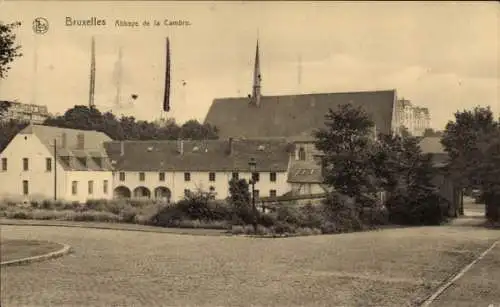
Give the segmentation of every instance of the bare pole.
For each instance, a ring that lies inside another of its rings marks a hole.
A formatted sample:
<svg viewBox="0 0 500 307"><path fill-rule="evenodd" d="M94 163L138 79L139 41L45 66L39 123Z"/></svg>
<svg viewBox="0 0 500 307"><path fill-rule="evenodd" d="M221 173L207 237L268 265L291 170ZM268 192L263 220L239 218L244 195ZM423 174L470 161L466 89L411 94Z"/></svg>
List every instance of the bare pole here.
<svg viewBox="0 0 500 307"><path fill-rule="evenodd" d="M54 141L54 149L53 147L54 155L54 161L53 165L54 171L54 201L58 200L57 199L57 162L56 164L57 158L57 142L55 138Z"/></svg>
<svg viewBox="0 0 500 307"><path fill-rule="evenodd" d="M95 39L96 38L92 37L91 48L91 66L90 77L89 98L89 108L91 108L95 106L94 100L95 86Z"/></svg>

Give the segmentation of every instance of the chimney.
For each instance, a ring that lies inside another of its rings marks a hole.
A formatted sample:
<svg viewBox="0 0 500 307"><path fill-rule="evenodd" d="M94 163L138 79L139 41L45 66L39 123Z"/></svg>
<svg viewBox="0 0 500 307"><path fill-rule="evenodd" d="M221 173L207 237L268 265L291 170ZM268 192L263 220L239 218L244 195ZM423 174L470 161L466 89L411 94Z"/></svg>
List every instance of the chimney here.
<svg viewBox="0 0 500 307"><path fill-rule="evenodd" d="M180 155L183 155L184 146L183 139L179 139L181 140L178 140L178 151Z"/></svg>
<svg viewBox="0 0 500 307"><path fill-rule="evenodd" d="M67 146L67 136L65 132L62 132L61 139L61 146L62 148L66 148Z"/></svg>
<svg viewBox="0 0 500 307"><path fill-rule="evenodd" d="M85 141L84 134L82 133L78 133L77 136L77 149L79 149L83 150L85 147Z"/></svg>
<svg viewBox="0 0 500 307"><path fill-rule="evenodd" d="M231 155L233 152L233 138L229 138L228 143L228 155Z"/></svg>
<svg viewBox="0 0 500 307"><path fill-rule="evenodd" d="M124 141L120 141L120 156L124 156L125 149L124 146Z"/></svg>

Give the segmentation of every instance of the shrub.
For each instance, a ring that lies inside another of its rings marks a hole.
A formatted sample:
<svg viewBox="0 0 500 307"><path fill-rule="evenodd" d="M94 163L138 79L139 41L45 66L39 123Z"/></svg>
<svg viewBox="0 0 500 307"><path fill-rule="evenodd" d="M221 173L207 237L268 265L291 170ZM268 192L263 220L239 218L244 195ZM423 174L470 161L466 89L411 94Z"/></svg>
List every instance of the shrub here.
<svg viewBox="0 0 500 307"><path fill-rule="evenodd" d="M417 197L401 193L394 193L388 200L386 204L389 214L389 221L394 224L409 225L438 225L445 221L446 217L442 204L444 201L438 194L417 195Z"/></svg>
<svg viewBox="0 0 500 307"><path fill-rule="evenodd" d="M31 211L27 211L20 209L22 210L18 210L7 212L6 211L6 216L7 218L16 219L32 219L33 217L33 215Z"/></svg>
<svg viewBox="0 0 500 307"><path fill-rule="evenodd" d="M120 222L120 220L119 216L113 214L108 212L104 212L88 210L89 211L80 212L74 215L73 220L76 221L83 221L102 222Z"/></svg>
<svg viewBox="0 0 500 307"><path fill-rule="evenodd" d="M322 223L321 228L324 233L329 233L346 232L362 230L363 228L363 224L360 218L358 208L361 206L357 204L351 199L332 192L324 201L322 205L325 219Z"/></svg>
<svg viewBox="0 0 500 307"><path fill-rule="evenodd" d="M259 216L258 224L259 224L265 227L270 227L276 224L277 218L276 214L270 213L261 213Z"/></svg>
<svg viewBox="0 0 500 307"><path fill-rule="evenodd" d="M137 219L137 213L133 208L129 208L127 209L122 211L119 215L121 219L122 222L127 223L136 223Z"/></svg>
<svg viewBox="0 0 500 307"><path fill-rule="evenodd" d="M245 229L244 226L238 225L232 225L230 231L231 233L236 235L243 234L245 233Z"/></svg>
<svg viewBox="0 0 500 307"><path fill-rule="evenodd" d="M305 236L313 235L314 233L312 229L308 227L301 227L296 230L296 233L300 235Z"/></svg>
<svg viewBox="0 0 500 307"><path fill-rule="evenodd" d="M291 233L295 233L296 229L297 228L293 225L283 221L279 221L279 219L275 224L275 225L271 227L272 231L273 232L278 234Z"/></svg>
<svg viewBox="0 0 500 307"><path fill-rule="evenodd" d="M178 225L179 221L184 220L182 219L187 219L187 215L175 204L173 205L169 205L165 206L159 210L156 214L152 215L150 220L150 224L157 226L165 227Z"/></svg>
<svg viewBox="0 0 500 307"><path fill-rule="evenodd" d="M108 211L106 210L107 204L107 200L103 199L90 199L86 201L84 207L86 210L103 211ZM119 213L111 212L117 214Z"/></svg>

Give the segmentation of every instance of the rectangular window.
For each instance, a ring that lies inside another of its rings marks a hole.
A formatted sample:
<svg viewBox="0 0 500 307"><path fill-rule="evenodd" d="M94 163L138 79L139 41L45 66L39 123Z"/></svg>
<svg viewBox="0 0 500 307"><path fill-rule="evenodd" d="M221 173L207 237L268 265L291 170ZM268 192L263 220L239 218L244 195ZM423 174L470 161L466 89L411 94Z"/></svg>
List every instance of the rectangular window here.
<svg viewBox="0 0 500 307"><path fill-rule="evenodd" d="M29 184L27 180L23 180L23 195L28 195L29 193Z"/></svg>
<svg viewBox="0 0 500 307"><path fill-rule="evenodd" d="M95 183L91 180L89 181L88 182L88 194L91 195L93 194L93 183Z"/></svg>
<svg viewBox="0 0 500 307"><path fill-rule="evenodd" d="M139 175L139 181L145 181L145 173L144 172L140 172Z"/></svg>
<svg viewBox="0 0 500 307"><path fill-rule="evenodd" d="M52 170L52 159L50 158L46 158L46 170L47 172L51 172Z"/></svg>
<svg viewBox="0 0 500 307"><path fill-rule="evenodd" d="M78 182L76 181L72 181L72 195L77 195L78 191Z"/></svg>
<svg viewBox="0 0 500 307"><path fill-rule="evenodd" d="M232 179L237 180L239 180L239 173L237 172L233 172L232 175Z"/></svg>
<svg viewBox="0 0 500 307"><path fill-rule="evenodd" d="M210 172L209 175L209 181L213 181L212 182L216 180L216 174L214 172Z"/></svg>
<svg viewBox="0 0 500 307"><path fill-rule="evenodd" d="M159 175L159 181L165 181L165 173L164 172L160 172Z"/></svg>
<svg viewBox="0 0 500 307"><path fill-rule="evenodd" d="M260 174L256 172L254 173L252 173L252 180L256 182L258 182L260 179Z"/></svg>
<svg viewBox="0 0 500 307"><path fill-rule="evenodd" d="M125 172L120 172L119 175L119 180L121 181L125 181Z"/></svg>
<svg viewBox="0 0 500 307"><path fill-rule="evenodd" d="M29 163L28 158L23 158L23 169L24 171L28 171L29 169Z"/></svg>
<svg viewBox="0 0 500 307"><path fill-rule="evenodd" d="M2 158L2 171L7 171L7 158Z"/></svg>
<svg viewBox="0 0 500 307"><path fill-rule="evenodd" d="M108 180L104 180L103 183L103 192L104 194L108 194Z"/></svg>
<svg viewBox="0 0 500 307"><path fill-rule="evenodd" d="M270 175L270 181L272 182L276 182L276 174L275 172L271 172Z"/></svg>
<svg viewBox="0 0 500 307"><path fill-rule="evenodd" d="M275 198L277 193L276 194L276 190L270 190L270 197L271 197Z"/></svg>
<svg viewBox="0 0 500 307"><path fill-rule="evenodd" d="M190 181L191 177L190 179L190 173L186 172L185 174L184 172L184 181Z"/></svg>

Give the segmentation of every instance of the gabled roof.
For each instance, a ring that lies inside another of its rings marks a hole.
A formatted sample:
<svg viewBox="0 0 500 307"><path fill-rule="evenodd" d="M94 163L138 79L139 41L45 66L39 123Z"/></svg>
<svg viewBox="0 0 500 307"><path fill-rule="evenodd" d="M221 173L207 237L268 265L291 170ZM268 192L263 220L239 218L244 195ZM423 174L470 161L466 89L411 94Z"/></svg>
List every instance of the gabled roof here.
<svg viewBox="0 0 500 307"><path fill-rule="evenodd" d="M362 107L374 121L379 132L390 133L392 123L393 109L396 99L396 90L375 91L312 94L277 96L262 96L259 107L251 104L249 98L223 98L214 100L204 122L216 126L219 130L219 138L238 137L254 138L259 137L290 137L309 136L315 129L324 127L325 116L330 108L336 110L339 105L349 103L355 107Z"/></svg>
<svg viewBox="0 0 500 307"><path fill-rule="evenodd" d="M41 142L45 145L51 153L54 149L54 140L56 140L57 153L58 159L61 164L67 170L111 170L111 165L104 159L100 168L92 158L99 157L106 157L106 153L103 148L103 143L113 140L104 133L96 131L90 131L39 125L32 124L19 132L20 135L31 134L36 135ZM84 148L80 150L77 146L77 137L80 133L84 136ZM77 157L85 158L86 165L82 164ZM71 157L68 164L60 157ZM66 145L63 145L63 139L65 139Z"/></svg>
<svg viewBox="0 0 500 307"><path fill-rule="evenodd" d="M117 141L104 143L104 147L114 166L115 170L122 171L206 171L249 172L249 160L253 158L257 161L256 170L260 172L268 171L283 172L287 171L290 152L292 148L286 140L238 140L234 139L232 143L232 151L229 155L229 141L216 140L198 141L183 141L183 154L179 153L179 141L127 141L121 142ZM123 156L120 154L123 145Z"/></svg>

